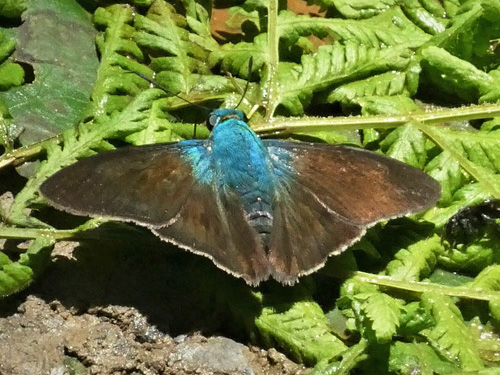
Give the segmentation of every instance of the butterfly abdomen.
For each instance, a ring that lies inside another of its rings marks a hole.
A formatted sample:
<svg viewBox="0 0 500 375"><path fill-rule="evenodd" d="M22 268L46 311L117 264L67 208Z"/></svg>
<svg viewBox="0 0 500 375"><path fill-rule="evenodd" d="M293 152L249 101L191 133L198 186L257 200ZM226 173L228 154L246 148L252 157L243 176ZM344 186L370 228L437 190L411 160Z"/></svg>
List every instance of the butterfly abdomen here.
<svg viewBox="0 0 500 375"><path fill-rule="evenodd" d="M248 222L260 236L266 245L273 224L272 204L275 187L275 178L272 165L269 159L269 154L259 138L251 130L245 122L235 119L231 119L218 124L211 134L213 159L216 163L217 174L222 178L221 186L235 192L239 197Z"/></svg>

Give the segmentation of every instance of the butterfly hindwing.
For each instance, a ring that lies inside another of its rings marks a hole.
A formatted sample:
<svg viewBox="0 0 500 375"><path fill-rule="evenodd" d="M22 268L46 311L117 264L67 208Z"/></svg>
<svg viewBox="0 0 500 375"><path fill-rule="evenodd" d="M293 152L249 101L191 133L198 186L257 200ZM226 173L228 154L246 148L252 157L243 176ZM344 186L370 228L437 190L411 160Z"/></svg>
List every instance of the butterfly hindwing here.
<svg viewBox="0 0 500 375"><path fill-rule="evenodd" d="M153 230L161 237L168 239L173 239L175 243L196 253L207 256L219 267L236 276L244 278L248 284L256 285L260 282L269 278L270 270L262 242L259 236L247 221L239 197L233 192L223 190L214 191L214 184L196 184L191 191L190 197L178 215L178 219L171 225Z"/></svg>
<svg viewBox="0 0 500 375"><path fill-rule="evenodd" d="M323 265L329 255L338 254L362 236L366 228L380 221L413 213L428 208L438 200L440 193L440 187L438 183L421 171L393 159L360 149L340 146L272 141L263 141L270 155L278 181L276 196L273 206L274 218L269 248L269 260L274 268L272 276L284 282L292 283L300 276L310 273Z"/></svg>
<svg viewBox="0 0 500 375"><path fill-rule="evenodd" d="M274 203L273 218L273 226L269 242L268 258L272 268L272 274L275 279L283 283L293 284L299 276L310 273L322 266L330 255L339 253L363 235L364 231L363 227L352 223L324 206L315 196L298 184L292 183L287 187L283 184L280 188Z"/></svg>

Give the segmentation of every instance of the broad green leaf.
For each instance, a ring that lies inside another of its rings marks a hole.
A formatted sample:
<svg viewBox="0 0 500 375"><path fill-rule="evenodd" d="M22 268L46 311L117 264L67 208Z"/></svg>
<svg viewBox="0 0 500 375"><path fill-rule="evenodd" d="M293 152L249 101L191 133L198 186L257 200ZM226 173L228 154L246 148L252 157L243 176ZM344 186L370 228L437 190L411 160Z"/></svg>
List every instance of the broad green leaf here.
<svg viewBox="0 0 500 375"><path fill-rule="evenodd" d="M17 30L16 60L33 67L35 79L34 83L13 88L0 94L7 105L15 123L24 128L19 140L24 144L29 144L49 137L75 125L83 114L88 105L88 98L95 79L97 64L94 41L95 31L85 11L73 0L64 1L58 0L34 0L29 2L29 8L23 15L24 22Z"/></svg>
<svg viewBox="0 0 500 375"><path fill-rule="evenodd" d="M448 359L451 363L455 363L462 369L468 371L476 371L485 368L480 358L477 345L464 322L461 312L449 297L435 293L424 293L421 297L421 301L423 306L433 317L436 323L434 327L421 331L422 335L428 339L432 347L444 358Z"/></svg>
<svg viewBox="0 0 500 375"><path fill-rule="evenodd" d="M440 243L440 238L436 235L428 239L422 240L411 245L406 249L402 249L396 253L393 260L386 266L385 274L392 277L397 280L418 281L430 275L437 263L437 258L443 251L442 245Z"/></svg>
<svg viewBox="0 0 500 375"><path fill-rule="evenodd" d="M328 325L328 321L321 308L316 302L310 301L299 301L291 303L274 304L264 307L260 316L256 319L255 324L261 336L267 341L269 345L276 343L289 352L291 356L298 361L311 364L323 360L330 360L338 357L348 348L339 339L330 332Z"/></svg>

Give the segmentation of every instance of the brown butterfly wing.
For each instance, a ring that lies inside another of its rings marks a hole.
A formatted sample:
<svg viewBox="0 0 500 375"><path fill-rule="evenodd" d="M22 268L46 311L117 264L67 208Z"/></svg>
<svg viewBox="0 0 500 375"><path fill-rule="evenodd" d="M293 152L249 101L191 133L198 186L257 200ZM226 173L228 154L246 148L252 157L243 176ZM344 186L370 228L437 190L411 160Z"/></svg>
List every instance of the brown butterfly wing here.
<svg viewBox="0 0 500 375"><path fill-rule="evenodd" d="M178 143L125 148L100 154L80 161L56 173L43 183L39 191L54 207L78 215L94 216L133 222L150 228L163 239L196 253L212 259L216 265L236 276L242 277L249 283L255 285L269 277L270 271L261 240L247 221L238 198L229 192L218 191L214 183L197 181L193 173L193 164L184 156L188 148ZM208 157L202 149L196 151L198 158ZM203 143L191 141L191 147L202 147Z"/></svg>
<svg viewBox="0 0 500 375"><path fill-rule="evenodd" d="M380 221L415 213L431 207L439 198L441 189L438 183L421 171L391 158L360 149L340 146L272 141L265 141L278 176L279 183L273 208L274 220L269 246L269 259L274 268L272 277L292 284L299 276L310 273L322 266L329 255L337 254L361 237L367 228Z"/></svg>
<svg viewBox="0 0 500 375"><path fill-rule="evenodd" d="M214 192L212 186L203 184L194 185L188 200L179 213L177 219L170 225L153 230L162 238L171 239L178 245L198 254L208 256L217 266L238 277L242 277L247 283L254 286L269 278L271 271L261 239L246 219L239 197L234 193L222 191Z"/></svg>
<svg viewBox="0 0 500 375"><path fill-rule="evenodd" d="M163 225L177 214L188 198L194 179L191 170L191 166L179 157L180 149L174 144L159 144L150 146L130 147L102 153L79 161L59 171L45 181L40 187L40 191L50 204L59 209L78 215L95 216L124 221L130 221L150 227L155 227Z"/></svg>

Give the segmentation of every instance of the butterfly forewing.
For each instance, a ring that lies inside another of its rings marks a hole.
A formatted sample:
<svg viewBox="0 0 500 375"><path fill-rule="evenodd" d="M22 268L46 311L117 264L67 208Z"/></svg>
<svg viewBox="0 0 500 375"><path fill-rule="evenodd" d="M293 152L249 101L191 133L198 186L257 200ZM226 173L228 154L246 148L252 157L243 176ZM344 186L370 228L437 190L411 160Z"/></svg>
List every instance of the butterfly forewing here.
<svg viewBox="0 0 500 375"><path fill-rule="evenodd" d="M219 189L213 180L198 181L191 159L210 168L210 160L202 141L189 143L167 144L125 148L104 153L82 160L60 171L48 179L40 188L42 194L54 207L79 215L96 216L120 220L131 221L150 228L163 239L211 259L221 268L235 275L243 277L249 284L255 285L270 276L270 270L262 243L254 229L249 225L239 199L234 193Z"/></svg>
<svg viewBox="0 0 500 375"><path fill-rule="evenodd" d="M264 141L267 147L278 169L283 169L289 179L309 190L325 206L355 224L367 225L383 220L415 213L431 207L439 198L441 190L439 183L421 171L415 168L391 158L361 149L343 146L272 141Z"/></svg>
<svg viewBox="0 0 500 375"><path fill-rule="evenodd" d="M278 181L273 207L274 219L269 248L269 259L273 269L273 277L285 283L294 283L298 277L312 272L324 264L329 255L338 254L362 236L368 227L380 221L417 212L429 207L437 201L440 195L440 186L436 181L417 169L390 158L355 148L316 144L295 143L276 141L264 141L270 155Z"/></svg>
<svg viewBox="0 0 500 375"><path fill-rule="evenodd" d="M78 215L85 215L132 221L146 226L155 227L163 225L176 215L187 200L194 182L191 165L180 157L183 149L175 144L159 144L139 147L129 147L109 152L105 152L78 162L58 172L43 183L40 189L43 196L55 207Z"/></svg>

